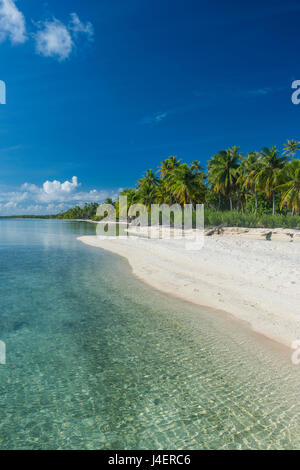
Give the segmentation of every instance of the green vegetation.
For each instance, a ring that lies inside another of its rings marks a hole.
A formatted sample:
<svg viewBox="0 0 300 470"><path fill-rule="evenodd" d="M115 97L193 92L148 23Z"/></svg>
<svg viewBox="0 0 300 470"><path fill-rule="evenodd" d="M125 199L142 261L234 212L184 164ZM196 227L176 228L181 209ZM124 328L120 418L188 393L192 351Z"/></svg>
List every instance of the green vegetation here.
<svg viewBox="0 0 300 470"><path fill-rule="evenodd" d="M99 205L98 203L92 203L88 204L86 203L82 208L78 205L64 212L57 215L56 218L61 219L74 219L91 220L95 219L96 215L96 212ZM111 198L105 202L108 203L112 203L112 202Z"/></svg>
<svg viewBox="0 0 300 470"><path fill-rule="evenodd" d="M193 204L205 204L205 225L218 225L256 227L279 227L300 228L300 160L295 158L297 153L300 149L300 142L293 140L288 140L281 154L276 147L270 148L265 147L259 152L251 152L243 157L238 147L233 147L226 150L221 150L208 161L206 173L198 161L194 161L189 165L172 156L161 162L157 171L147 170L145 174L137 183L136 188L125 189L121 194L128 196L128 207L135 203L142 203L148 208L153 204Z"/></svg>
<svg viewBox="0 0 300 470"><path fill-rule="evenodd" d="M198 161L194 161L190 164L185 163L172 156L162 161L156 172L149 168L137 183L135 188L126 189L120 194L127 197L128 208L134 204L144 204L149 210L152 204L190 204L194 207L198 204L205 204L205 222L206 226L217 225L256 227L275 227L300 228L300 160L295 157L300 148L300 142L289 139L280 153L276 147L269 148L265 147L259 152L251 152L244 156L240 153L239 148L235 146L226 150L221 150L209 159L206 172ZM96 215L99 204L91 203L83 206L77 206L55 216L43 216L45 218L96 220L102 219ZM108 198L105 203L110 205L114 202ZM119 211L118 202L115 202L117 216ZM37 216L25 216L29 218Z"/></svg>
<svg viewBox="0 0 300 470"><path fill-rule="evenodd" d="M273 215L271 214L264 214L256 215L253 213L243 213L235 210L231 211L224 211L224 212L207 209L205 212L205 227L218 226L222 225L230 227L268 228L283 228L300 229L300 216L296 215L294 216L290 215L278 214Z"/></svg>
<svg viewBox="0 0 300 470"><path fill-rule="evenodd" d="M57 215L14 215L10 216L0 216L0 219L56 219L57 217Z"/></svg>

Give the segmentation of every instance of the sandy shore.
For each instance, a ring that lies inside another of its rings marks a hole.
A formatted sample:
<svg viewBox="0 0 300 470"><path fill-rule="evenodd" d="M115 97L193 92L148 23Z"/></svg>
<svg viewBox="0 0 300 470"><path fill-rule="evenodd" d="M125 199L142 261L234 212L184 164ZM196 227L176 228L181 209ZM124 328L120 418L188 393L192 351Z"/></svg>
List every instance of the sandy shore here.
<svg viewBox="0 0 300 470"><path fill-rule="evenodd" d="M213 236L205 237L204 247L199 251L186 251L184 240L147 240L143 238L131 237L124 239L100 239L96 236L85 236L78 239L84 243L104 249L124 257L128 260L135 275L156 289L202 306L224 311L249 324L253 330L288 346L295 340L300 338L300 244L281 241L269 241L232 236Z"/></svg>

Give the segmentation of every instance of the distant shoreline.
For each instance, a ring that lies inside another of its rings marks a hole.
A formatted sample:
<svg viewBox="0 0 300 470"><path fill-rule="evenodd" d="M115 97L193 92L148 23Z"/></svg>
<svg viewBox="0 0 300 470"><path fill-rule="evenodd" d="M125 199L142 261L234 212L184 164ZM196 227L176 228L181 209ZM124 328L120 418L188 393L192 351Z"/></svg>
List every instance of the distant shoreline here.
<svg viewBox="0 0 300 470"><path fill-rule="evenodd" d="M238 229L251 231L258 230L269 230L274 232L279 230L293 233L300 233L300 226L298 223L290 225L285 223L285 218L289 217L289 221L293 221L297 222L299 216L280 216L283 220L273 220L273 216L270 215L270 220L261 222L258 218L256 225L252 219L251 224L243 223L243 219L239 220L240 223L232 223L232 220L216 221L211 221L212 216L218 216L223 213L217 212L213 212L209 211L205 211L205 229L209 230L220 227L226 232L234 229ZM108 219L99 220L95 220L91 218L77 218L61 217L59 213L55 215L28 215L6 216L0 216L0 220L18 219L55 220L60 220L93 223L97 224L99 223L106 224ZM124 224L128 222L120 221L117 217L115 223L120 224ZM207 221L206 218L206 214L208 214ZM226 213L230 216L230 212ZM112 223L115 221L110 221L108 222ZM282 222L282 225L279 223Z"/></svg>

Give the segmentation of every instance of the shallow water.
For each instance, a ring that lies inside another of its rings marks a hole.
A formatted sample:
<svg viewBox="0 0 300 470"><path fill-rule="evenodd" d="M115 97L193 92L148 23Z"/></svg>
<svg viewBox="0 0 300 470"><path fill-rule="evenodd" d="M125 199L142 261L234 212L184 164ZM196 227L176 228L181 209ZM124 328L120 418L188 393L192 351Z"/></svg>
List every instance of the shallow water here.
<svg viewBox="0 0 300 470"><path fill-rule="evenodd" d="M2 220L0 224L0 339L7 344L7 365L0 365L0 449L141 449L300 448L300 368L291 364L288 353L248 331L242 324L231 320L219 313L206 310L164 295L149 288L133 277L125 260L99 249L86 246L76 240L77 236L96 233L93 224L64 221Z"/></svg>

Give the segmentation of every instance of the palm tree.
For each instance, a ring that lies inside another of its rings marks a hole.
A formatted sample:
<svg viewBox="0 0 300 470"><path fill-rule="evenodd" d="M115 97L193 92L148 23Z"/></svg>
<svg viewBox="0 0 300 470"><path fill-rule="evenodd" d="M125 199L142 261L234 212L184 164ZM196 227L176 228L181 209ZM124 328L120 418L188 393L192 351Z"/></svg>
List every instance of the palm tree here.
<svg viewBox="0 0 300 470"><path fill-rule="evenodd" d="M179 159L178 161L176 156L171 156L169 157L163 161L162 161L158 170L162 177L164 177L171 171L172 171L180 166L180 161Z"/></svg>
<svg viewBox="0 0 300 470"><path fill-rule="evenodd" d="M191 167L192 172L196 174L197 175L203 174L203 167L198 160L194 160L192 163L190 169Z"/></svg>
<svg viewBox="0 0 300 470"><path fill-rule="evenodd" d="M209 180L212 184L213 188L213 191L219 193L219 203L220 201L220 193L228 197L230 204L230 211L233 207L232 198L233 191L236 183L237 176L236 171L239 166L241 156L239 152L237 147L233 147L227 150L223 150L213 157L208 166L209 176Z"/></svg>
<svg viewBox="0 0 300 470"><path fill-rule="evenodd" d="M276 189L280 181L281 175L281 171L285 164L287 157L285 156L280 157L277 150L276 145L271 149L266 147L262 150L261 155L262 160L261 161L262 166L256 176L256 180L257 186L260 190L260 191L265 193L267 198L271 199L272 197L273 207L272 213L275 214L275 201Z"/></svg>
<svg viewBox="0 0 300 470"><path fill-rule="evenodd" d="M218 210L222 209L221 208L221 193L222 193L220 185L220 178L217 176L216 171L218 166L218 162L221 158L221 153L226 152L223 150L218 152L220 153L214 155L208 162L207 168L208 170L208 182L213 192L218 193Z"/></svg>
<svg viewBox="0 0 300 470"><path fill-rule="evenodd" d="M137 197L139 202L142 202L150 211L151 205L155 203L156 191L157 186L159 183L159 179L154 173L152 169L146 171L145 176L138 181L137 185L138 191L138 195Z"/></svg>
<svg viewBox="0 0 300 470"><path fill-rule="evenodd" d="M157 186L159 179L154 173L152 169L150 169L146 171L144 177L143 177L138 181L137 186L138 189L145 188L149 189L150 190L155 189L156 185Z"/></svg>
<svg viewBox="0 0 300 470"><path fill-rule="evenodd" d="M125 207L120 207L119 200L115 203L117 214L122 217L125 217L127 211L127 215L130 207L138 201L138 194L136 190L132 188L128 188L123 190L120 194L120 196L126 196L127 198L127 208Z"/></svg>
<svg viewBox="0 0 300 470"><path fill-rule="evenodd" d="M283 196L281 202L281 210L286 204L288 209L292 209L294 215L295 211L298 212L300 211L300 160L295 160L285 165L282 171L282 175L286 183L279 185L277 189L283 192Z"/></svg>
<svg viewBox="0 0 300 470"><path fill-rule="evenodd" d="M159 204L167 204L171 205L173 203L171 194L168 187L167 187L165 179L160 179L155 192L155 203Z"/></svg>
<svg viewBox="0 0 300 470"><path fill-rule="evenodd" d="M300 150L300 142L293 139L291 140L287 140L287 142L285 145L283 151L284 149L283 155L287 155L292 159L294 158L297 151Z"/></svg>
<svg viewBox="0 0 300 470"><path fill-rule="evenodd" d="M175 169L180 167L180 161L182 160L177 160L177 156L171 156L166 159L162 161L158 170L161 176L161 184L158 189L159 194L158 195L158 202L163 203L171 204L176 201L173 196L168 179L169 176ZM163 197L163 192L165 193L165 197Z"/></svg>
<svg viewBox="0 0 300 470"><path fill-rule="evenodd" d="M186 164L182 164L176 168L166 176L167 183L171 191L175 198L176 202L183 205L189 203L194 204L198 198L201 189L200 180L199 176L192 171L190 167Z"/></svg>
<svg viewBox="0 0 300 470"><path fill-rule="evenodd" d="M135 203L137 199L137 191L133 188L127 188L129 189L124 189L120 194L120 196L126 196L127 198L127 202L129 206Z"/></svg>
<svg viewBox="0 0 300 470"><path fill-rule="evenodd" d="M241 164L239 168L239 176L237 180L237 183L242 185L245 190L250 190L255 198L255 215L257 215L258 203L258 199L257 182L256 178L258 174L262 167L261 164L261 155L257 152L250 152L244 159Z"/></svg>
<svg viewBox="0 0 300 470"><path fill-rule="evenodd" d="M113 205L113 201L112 198L109 197L105 199L104 204L111 205Z"/></svg>

